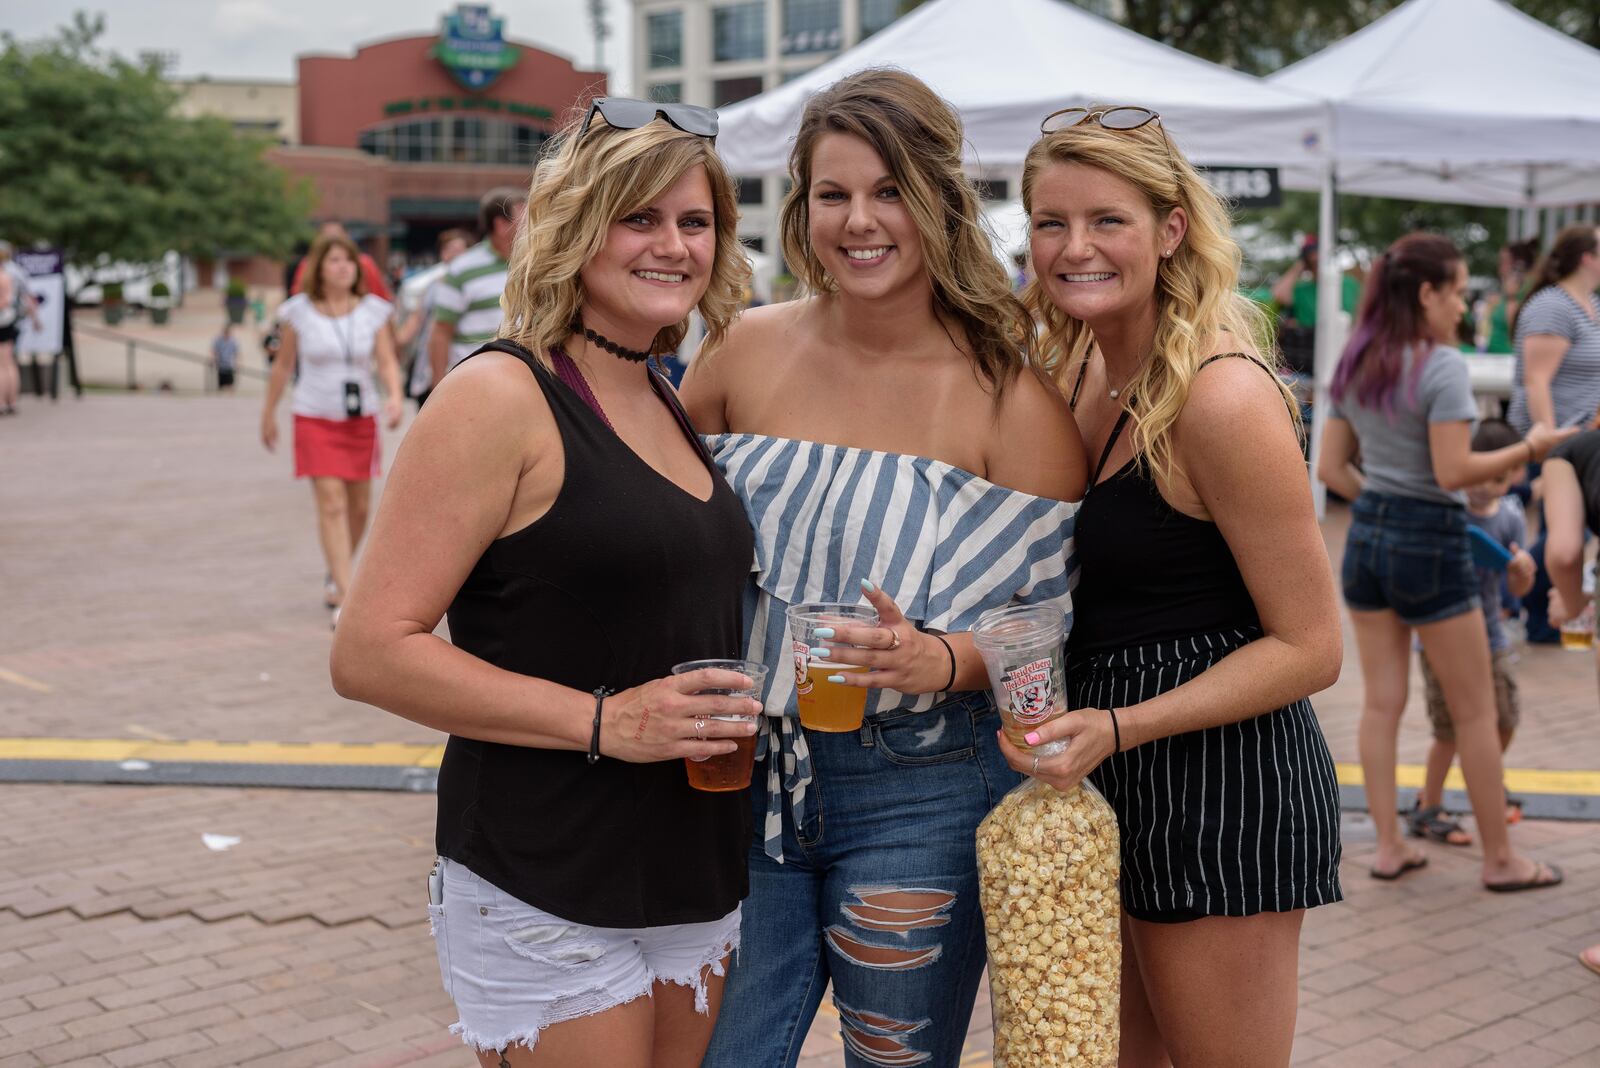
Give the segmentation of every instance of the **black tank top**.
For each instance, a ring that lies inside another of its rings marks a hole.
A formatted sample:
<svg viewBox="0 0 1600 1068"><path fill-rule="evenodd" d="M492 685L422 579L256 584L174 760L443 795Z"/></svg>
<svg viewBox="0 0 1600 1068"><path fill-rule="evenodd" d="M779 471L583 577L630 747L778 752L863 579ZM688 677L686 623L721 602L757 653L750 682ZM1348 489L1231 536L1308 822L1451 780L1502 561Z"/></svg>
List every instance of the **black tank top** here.
<svg viewBox="0 0 1600 1068"><path fill-rule="evenodd" d="M529 366L553 413L565 452L564 482L550 510L527 527L492 542L472 569L447 612L453 644L498 667L589 692L601 686L617 691L669 675L673 665L692 659L742 656L741 605L753 560L753 536L744 510L693 431L669 386L652 371L652 384L679 421L713 476L710 501L701 502L654 470L626 445L576 393L518 345L498 340L485 347L515 355ZM747 853L751 839L750 801L746 792L708 793L690 788L681 758L640 765L606 757L591 766L582 752L521 747L450 736L438 780L437 850L518 899L570 921L598 927L635 928L709 921L730 913L748 892Z"/></svg>
<svg viewBox="0 0 1600 1068"><path fill-rule="evenodd" d="M1259 615L1227 543L1215 524L1180 513L1165 501L1149 468L1136 456L1103 482L1099 482L1105 463L1131 415L1125 408L1105 444L1076 517L1075 545L1080 571L1074 594L1074 620L1068 643L1069 655L1108 651L1223 630L1259 627ZM1084 376L1081 370L1070 401L1074 409ZM1250 359L1241 352L1213 356L1200 366L1229 355Z"/></svg>

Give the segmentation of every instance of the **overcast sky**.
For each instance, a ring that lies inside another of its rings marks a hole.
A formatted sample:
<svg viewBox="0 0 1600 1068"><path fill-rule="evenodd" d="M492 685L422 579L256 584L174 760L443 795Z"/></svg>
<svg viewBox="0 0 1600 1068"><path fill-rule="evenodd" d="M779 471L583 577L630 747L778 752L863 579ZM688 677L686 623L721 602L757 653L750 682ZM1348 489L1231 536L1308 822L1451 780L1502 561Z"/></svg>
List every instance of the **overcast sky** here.
<svg viewBox="0 0 1600 1068"><path fill-rule="evenodd" d="M220 0L80 0L58 4L6 2L0 2L0 28L24 40L50 35L69 16L65 13L80 7L106 15L105 47L130 56L151 48L177 52L177 75L293 80L296 55L307 52L350 54L359 44L392 37L437 33L443 13L455 10L456 0ZM504 18L506 35L573 58L582 69L592 66L594 51L586 0L490 0L493 13ZM607 40L605 53L613 90L625 90L631 5L625 0L606 0L614 36Z"/></svg>

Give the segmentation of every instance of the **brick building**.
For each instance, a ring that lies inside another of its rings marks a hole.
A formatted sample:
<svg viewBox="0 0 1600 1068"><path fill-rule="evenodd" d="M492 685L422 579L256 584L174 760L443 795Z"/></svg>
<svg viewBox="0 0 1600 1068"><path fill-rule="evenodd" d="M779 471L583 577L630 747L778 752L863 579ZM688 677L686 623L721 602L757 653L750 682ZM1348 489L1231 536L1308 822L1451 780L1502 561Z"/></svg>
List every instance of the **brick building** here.
<svg viewBox="0 0 1600 1068"><path fill-rule="evenodd" d="M443 228L475 225L476 202L483 192L498 185L527 185L537 152L573 109L606 92L606 74L577 69L570 59L505 36L505 20L483 5L464 4L442 16L439 32L383 40L359 46L352 55L304 55L297 57L296 123L281 122L283 85L275 86L273 131L281 142L267 157L293 176L309 179L318 194L312 222L341 221L355 239L383 263L391 250L426 257ZM184 84L186 108L223 115L242 130L264 129L262 86L205 80ZM232 266L255 284L270 284L273 268L258 263Z"/></svg>

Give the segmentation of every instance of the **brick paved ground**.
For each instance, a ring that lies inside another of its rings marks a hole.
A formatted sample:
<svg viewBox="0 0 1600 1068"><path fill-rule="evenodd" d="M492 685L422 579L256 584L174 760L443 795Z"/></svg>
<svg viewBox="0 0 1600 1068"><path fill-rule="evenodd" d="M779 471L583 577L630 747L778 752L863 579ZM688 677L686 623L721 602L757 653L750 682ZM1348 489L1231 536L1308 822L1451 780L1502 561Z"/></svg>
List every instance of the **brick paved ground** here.
<svg viewBox="0 0 1600 1068"><path fill-rule="evenodd" d="M431 944L416 911L429 852L432 799L401 794L17 785L0 787L0 1067L43 1064L470 1065L442 1027L453 1018L438 985ZM49 692L0 680L0 734L354 741L431 740L430 732L333 696L324 675L327 636L309 492L289 479L286 456L268 457L254 441L258 399L144 395L26 404L22 416L0 423L0 599L0 668ZM1600 1064L1600 981L1573 962L1572 953L1599 938L1600 845L1593 824L1526 823L1515 835L1532 851L1566 866L1570 885L1535 895L1499 898L1474 889L1471 853L1433 848L1433 867L1394 887L1364 877L1370 835L1361 817L1347 818L1346 904L1312 913L1306 928L1298 1062L1323 1065ZM1593 662L1558 650L1534 649L1523 660L1526 718L1510 762L1521 767L1600 769ZM1351 646L1343 679L1316 701L1336 757L1352 761L1360 683ZM825 1011L806 1044L808 1067L840 1064L835 1018ZM1409 714L1401 755L1418 762L1427 740L1419 703ZM987 1009L979 1004L967 1063L987 1064ZM204 832L243 838L226 853L205 849ZM1326 530L1336 549L1342 530L1336 513Z"/></svg>

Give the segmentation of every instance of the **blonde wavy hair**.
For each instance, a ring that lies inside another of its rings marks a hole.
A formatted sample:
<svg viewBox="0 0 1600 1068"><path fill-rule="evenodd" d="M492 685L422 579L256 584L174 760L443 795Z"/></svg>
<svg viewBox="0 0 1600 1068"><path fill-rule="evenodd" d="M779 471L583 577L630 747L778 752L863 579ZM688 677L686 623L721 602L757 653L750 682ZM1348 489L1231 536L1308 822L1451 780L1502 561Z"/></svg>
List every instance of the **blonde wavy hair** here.
<svg viewBox="0 0 1600 1068"><path fill-rule="evenodd" d="M515 240L501 302L505 320L499 336L520 344L545 362L550 348L566 342L586 296L579 272L603 248L610 225L651 204L694 167L704 167L712 194L716 246L710 281L697 307L706 321L708 348L720 341L739 310L751 270L737 235L738 212L735 186L709 139L681 131L660 119L632 131L610 126L597 114L587 131L579 135L580 112L537 164L529 189L525 216ZM653 352L672 352L686 336L688 318L659 330L652 344Z"/></svg>
<svg viewBox="0 0 1600 1068"><path fill-rule="evenodd" d="M1241 347L1276 372L1279 364L1263 309L1238 291L1241 251L1231 235L1231 220L1225 204L1177 149L1156 121L1134 130L1108 130L1090 121L1043 135L1031 148L1025 160L1022 184L1023 204L1031 218L1034 192L1042 171L1055 164L1076 163L1101 169L1139 188L1159 221L1180 206L1187 213L1188 231L1170 258L1158 260L1156 282L1157 324L1151 357L1124 391L1134 422L1132 437L1136 456L1168 481L1177 468L1170 438L1200 365L1214 353L1218 336L1225 330L1239 339ZM1021 297L1043 327L1043 364L1067 392L1090 355L1095 340L1088 324L1067 315L1052 303L1038 277L1038 266ZM1297 434L1303 436L1294 395L1276 373L1273 378L1293 416Z"/></svg>
<svg viewBox="0 0 1600 1068"><path fill-rule="evenodd" d="M819 140L829 133L851 134L867 142L883 160L918 231L936 310L959 323L966 335L970 358L997 397L1023 367L1035 361L1035 332L1028 311L1012 293L1011 282L979 220L979 198L962 165L963 127L952 107L922 82L904 71L877 68L857 72L814 94L807 103L789 162L792 184L780 211L781 244L785 260L811 293L829 293L838 287L813 250L808 233L812 156Z"/></svg>

